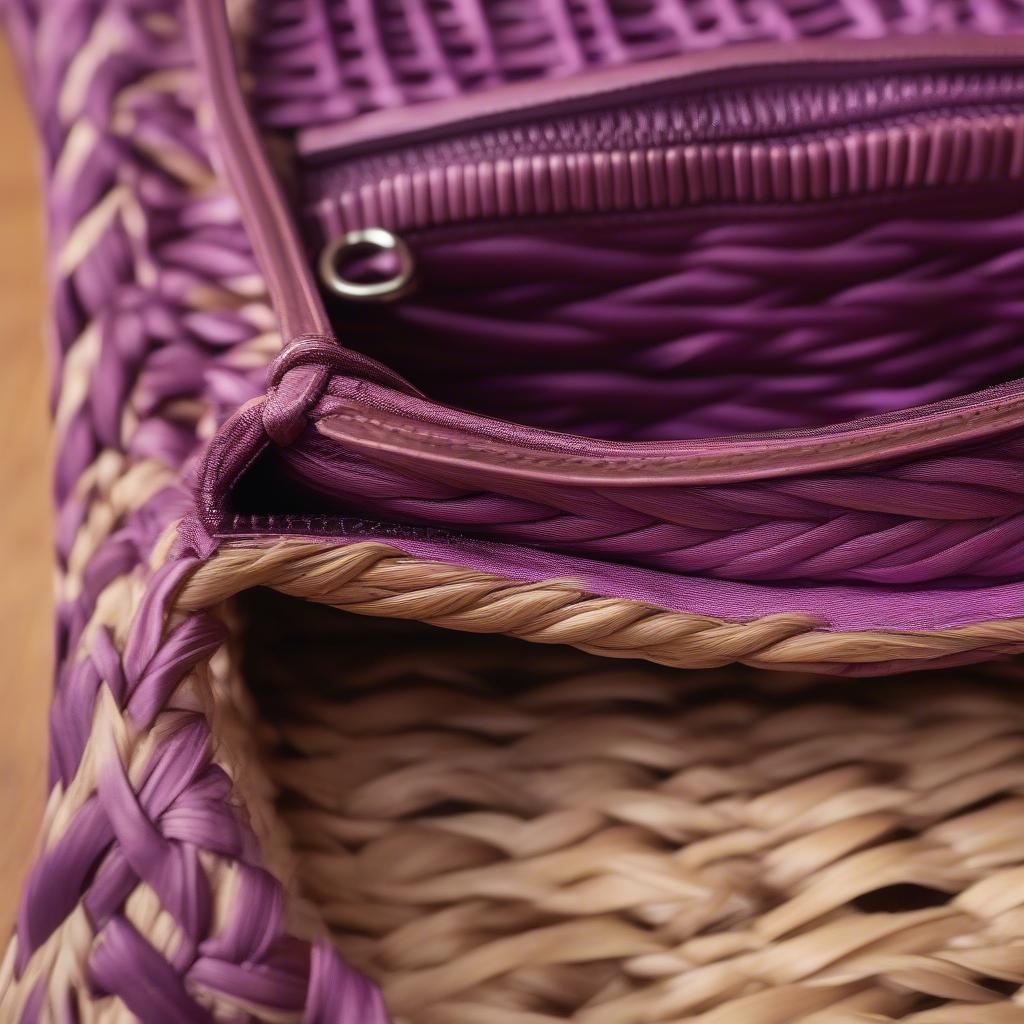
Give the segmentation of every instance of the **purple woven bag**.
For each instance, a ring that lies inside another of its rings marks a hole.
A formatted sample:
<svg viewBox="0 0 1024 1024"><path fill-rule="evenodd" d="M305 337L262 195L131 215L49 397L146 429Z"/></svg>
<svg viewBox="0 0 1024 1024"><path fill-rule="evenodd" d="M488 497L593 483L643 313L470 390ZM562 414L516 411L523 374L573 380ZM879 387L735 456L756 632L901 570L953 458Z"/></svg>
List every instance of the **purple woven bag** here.
<svg viewBox="0 0 1024 1024"><path fill-rule="evenodd" d="M1014 290L1024 123L1016 111L1022 49L1014 36L895 36L725 48L374 111L335 125L309 124L296 133L295 205L329 299L325 312L312 270L229 80L213 85L225 160L289 344L273 366L267 400L226 424L204 465L202 527L213 537L300 535L392 544L408 554L515 581L578 580L591 595L642 602L684 616L681 637L631 649L675 665L698 665L688 614L737 624L712 660L878 672L912 665L964 662L1014 650L1024 538L1015 460L1020 417ZM210 23L201 31L208 69L224 67L228 53Z"/></svg>
<svg viewBox="0 0 1024 1024"><path fill-rule="evenodd" d="M733 664L866 676L1003 659L1024 650L1024 388L1019 378L1024 156L1024 10L1016 2L789 2L554 0L283 0L239 5L230 23L221 0L4 0L45 153L53 277L59 571L58 650L47 819L0 980L0 1021L385 1021L379 991L340 959L313 910L292 893L294 869L262 819L271 813L247 729L233 597L260 586L345 610L697 669Z"/></svg>

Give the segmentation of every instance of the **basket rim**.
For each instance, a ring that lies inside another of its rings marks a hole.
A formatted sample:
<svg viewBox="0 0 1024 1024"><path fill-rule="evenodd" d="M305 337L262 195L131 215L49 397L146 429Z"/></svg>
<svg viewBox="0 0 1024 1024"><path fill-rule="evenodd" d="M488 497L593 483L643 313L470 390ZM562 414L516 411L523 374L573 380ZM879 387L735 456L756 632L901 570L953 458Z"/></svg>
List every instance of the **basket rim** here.
<svg viewBox="0 0 1024 1024"><path fill-rule="evenodd" d="M666 608L630 598L600 596L570 578L526 582L464 566L411 554L396 546L373 541L339 542L304 538L271 538L263 541L224 539L216 551L196 564L177 590L171 609L186 613L214 607L246 589L262 587L360 615L411 619L458 631L505 634L538 643L565 644L605 657L642 659L681 669L703 669L739 663L759 668L850 674L879 674L1004 658L1024 652L1024 618L1001 618L931 630L829 629L813 616L801 613L783 613L733 620Z"/></svg>

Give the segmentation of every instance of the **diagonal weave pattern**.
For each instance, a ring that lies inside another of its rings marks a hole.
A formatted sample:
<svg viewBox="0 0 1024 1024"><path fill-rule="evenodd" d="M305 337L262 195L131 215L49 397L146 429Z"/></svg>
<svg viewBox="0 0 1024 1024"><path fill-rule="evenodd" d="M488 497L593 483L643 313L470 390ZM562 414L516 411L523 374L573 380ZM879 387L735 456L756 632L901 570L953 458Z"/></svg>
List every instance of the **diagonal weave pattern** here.
<svg viewBox="0 0 1024 1024"><path fill-rule="evenodd" d="M349 958L381 982L394 1013L415 1024L675 1024L773 1024L904 1021L925 1024L1010 1024L1024 1015L1013 993L1024 980L1024 846L1017 823L1024 808L1024 713L1015 667L847 684L808 676L730 670L682 676L639 663L610 663L584 655L385 622L373 625L268 594L246 599L246 670L260 707L268 773L279 787L278 807L296 848L301 879Z"/></svg>
<svg viewBox="0 0 1024 1024"><path fill-rule="evenodd" d="M196 121L201 92L176 3L147 0L12 2L2 5L40 127L46 171L54 320L54 414L58 439L55 494L58 503L57 674L51 714L50 794L37 858L24 889L16 933L0 965L0 1019L7 1021L88 1021L335 1020L337 1011L356 1021L384 1019L376 994L347 968L287 900L250 823L255 803L242 796L228 725L213 742L210 723L226 705L222 623L205 612L167 622L169 601L192 559L165 561L175 521L192 504L183 468L228 413L261 390L264 367L279 346L275 322L234 203L211 169L208 143Z"/></svg>

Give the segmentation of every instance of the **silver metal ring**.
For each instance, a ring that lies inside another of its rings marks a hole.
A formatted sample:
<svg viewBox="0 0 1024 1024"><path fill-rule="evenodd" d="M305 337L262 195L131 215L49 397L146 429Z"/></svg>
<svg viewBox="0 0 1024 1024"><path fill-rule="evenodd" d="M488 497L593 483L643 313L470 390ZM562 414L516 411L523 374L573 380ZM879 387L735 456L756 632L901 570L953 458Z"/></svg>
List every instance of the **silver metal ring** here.
<svg viewBox="0 0 1024 1024"><path fill-rule="evenodd" d="M415 261L411 251L405 241L384 228L372 227L346 233L327 245L321 253L319 264L320 276L326 286L339 295L349 300L365 302L386 302L393 301L408 293L415 280ZM392 252L397 260L397 269L391 277L381 281L361 282L347 278L340 272L344 257L354 255L360 251L365 254Z"/></svg>

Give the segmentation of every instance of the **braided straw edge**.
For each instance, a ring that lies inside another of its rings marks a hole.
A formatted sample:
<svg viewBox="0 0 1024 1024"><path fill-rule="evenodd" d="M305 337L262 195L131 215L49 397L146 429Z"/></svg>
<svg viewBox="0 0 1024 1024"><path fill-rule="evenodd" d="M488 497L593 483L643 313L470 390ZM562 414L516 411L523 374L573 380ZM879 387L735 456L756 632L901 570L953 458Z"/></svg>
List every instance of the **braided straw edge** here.
<svg viewBox="0 0 1024 1024"><path fill-rule="evenodd" d="M265 546L230 541L197 567L177 594L176 607L183 612L211 607L244 590L261 586L360 615L412 619L453 630L505 634L536 643L565 644L605 657L638 658L678 668L714 668L738 662L755 667L779 669L907 663L905 668L932 662L1003 657L1024 651L1024 618L993 620L932 631L836 631L822 628L820 621L807 614L775 614L744 621L729 621L693 613L670 611L642 601L596 596L568 578L526 583L460 566L409 556L396 547L374 542L343 544L287 539Z"/></svg>

